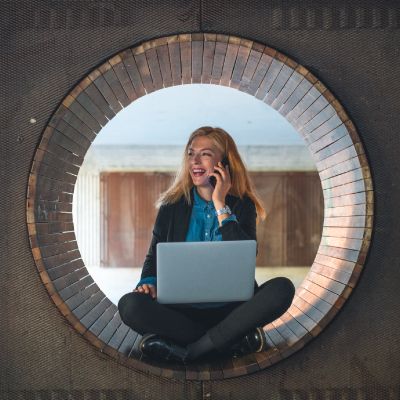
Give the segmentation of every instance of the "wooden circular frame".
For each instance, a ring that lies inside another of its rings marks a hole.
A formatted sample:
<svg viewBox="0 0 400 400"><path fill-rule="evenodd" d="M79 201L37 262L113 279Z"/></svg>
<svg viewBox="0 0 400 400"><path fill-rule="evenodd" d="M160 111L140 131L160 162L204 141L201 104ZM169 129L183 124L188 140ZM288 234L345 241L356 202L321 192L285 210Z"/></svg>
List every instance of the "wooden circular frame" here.
<svg viewBox="0 0 400 400"><path fill-rule="evenodd" d="M338 101L315 76L291 59L269 47L233 36L210 34L183 34L153 40L118 54L93 71L68 94L46 128L34 159L29 181L27 205L27 220L32 251L41 278L54 302L78 332L102 351L125 365L159 376L191 380L212 380L244 375L264 368L292 354L321 332L342 306L355 286L369 247L373 220L373 194L370 172L365 154L357 132ZM136 349L140 336L122 323L117 308L98 287L88 272L78 250L72 218L72 205L74 186L85 153L101 128L122 109L140 97L166 87L191 83L216 84L230 87L252 95L275 109L295 127L312 153L321 179L325 204L325 215L321 244L309 273L296 294L292 305L284 315L264 328L269 346L268 351L235 358L222 358L209 363L193 364L185 366L155 362L140 355Z"/></svg>

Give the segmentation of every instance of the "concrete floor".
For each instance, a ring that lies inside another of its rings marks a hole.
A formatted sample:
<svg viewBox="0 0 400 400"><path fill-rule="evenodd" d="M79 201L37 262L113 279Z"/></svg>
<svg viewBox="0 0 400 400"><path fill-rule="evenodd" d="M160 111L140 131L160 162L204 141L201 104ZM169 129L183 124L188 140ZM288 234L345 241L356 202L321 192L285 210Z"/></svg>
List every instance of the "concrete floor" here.
<svg viewBox="0 0 400 400"><path fill-rule="evenodd" d="M136 286L140 279L141 272L142 268L113 268L87 267L90 274L101 289L114 304L117 304L119 299L126 293L132 291ZM275 277L284 276L291 279L297 289L300 285L309 271L310 267L256 267L256 279L259 285L266 281Z"/></svg>

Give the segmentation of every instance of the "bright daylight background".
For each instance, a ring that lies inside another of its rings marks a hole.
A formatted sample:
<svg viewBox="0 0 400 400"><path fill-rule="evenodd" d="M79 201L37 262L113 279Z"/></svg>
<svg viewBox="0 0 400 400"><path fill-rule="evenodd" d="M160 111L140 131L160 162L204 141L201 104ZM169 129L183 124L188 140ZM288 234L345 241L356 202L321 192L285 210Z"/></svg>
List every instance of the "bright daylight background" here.
<svg viewBox="0 0 400 400"><path fill-rule="evenodd" d="M176 170L189 134L199 127L205 125L224 128L234 139L247 165L252 162L251 156L245 157L247 145L250 153L263 148L270 157L262 157L257 162L264 165L263 169L297 170L300 164L302 170L315 170L315 165L301 138L291 125L275 110L251 96L230 88L212 85L185 85L168 88L142 97L120 112L103 128L89 150L79 176L74 197L74 216L77 238L83 259L95 281L110 299L116 304L121 296L135 287L140 278L141 268L100 268L100 246L99 173L108 170L144 170L150 156L154 154L152 165L159 165L160 170ZM310 268L308 267L257 268L256 277L259 284L275 276L289 276L298 288Z"/></svg>

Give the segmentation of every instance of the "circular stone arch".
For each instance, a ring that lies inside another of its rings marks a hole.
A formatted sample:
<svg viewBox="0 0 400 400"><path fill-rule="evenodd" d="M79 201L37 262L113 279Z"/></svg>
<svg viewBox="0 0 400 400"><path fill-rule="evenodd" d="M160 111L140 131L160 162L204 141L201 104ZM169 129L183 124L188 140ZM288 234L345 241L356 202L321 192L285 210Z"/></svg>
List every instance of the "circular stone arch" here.
<svg viewBox="0 0 400 400"><path fill-rule="evenodd" d="M341 308L355 286L365 260L370 243L373 218L373 196L371 176L364 150L354 126L338 101L324 85L309 71L286 56L267 46L233 36L200 33L175 35L152 40L118 54L93 71L68 94L46 127L32 165L27 196L27 219L31 248L41 278L53 301L78 332L103 352L126 365L151 374L178 379L199 380L220 379L243 375L262 369L294 353L322 331ZM86 269L77 245L72 218L72 205L74 186L86 152L104 125L122 109L140 97L166 87L191 83L214 84L231 87L254 96L276 110L291 123L298 132L313 155L320 176L324 198L325 215L321 242L314 262L287 312L264 328L269 346L267 351L235 358L223 357L208 363L183 365L156 362L141 356L137 348L141 336L122 323L117 307L101 291Z"/></svg>

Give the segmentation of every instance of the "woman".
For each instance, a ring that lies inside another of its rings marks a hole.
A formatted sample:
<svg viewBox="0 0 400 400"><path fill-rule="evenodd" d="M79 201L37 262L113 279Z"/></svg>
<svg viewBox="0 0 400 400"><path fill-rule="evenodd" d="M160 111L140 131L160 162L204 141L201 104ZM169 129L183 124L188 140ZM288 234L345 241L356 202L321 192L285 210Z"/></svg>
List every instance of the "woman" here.
<svg viewBox="0 0 400 400"><path fill-rule="evenodd" d="M139 349L143 355L160 361L173 360L185 363L215 349L222 353L230 349L236 355L265 349L265 339L262 327L279 317L289 308L294 296L294 287L291 281L285 278L275 278L258 287L255 282L255 296L246 302L212 303L167 306L157 303L156 246L158 242L210 241L233 240L256 240L256 223L265 217L265 212L253 188L236 146L230 135L220 128L202 127L192 133L187 143L181 167L171 187L161 195L157 203L159 210L154 228L152 241L143 267L141 279L134 291L120 298L118 306L123 322L143 336L139 344ZM227 156L230 164L224 168L220 162ZM216 178L215 190L208 179L211 175Z"/></svg>

